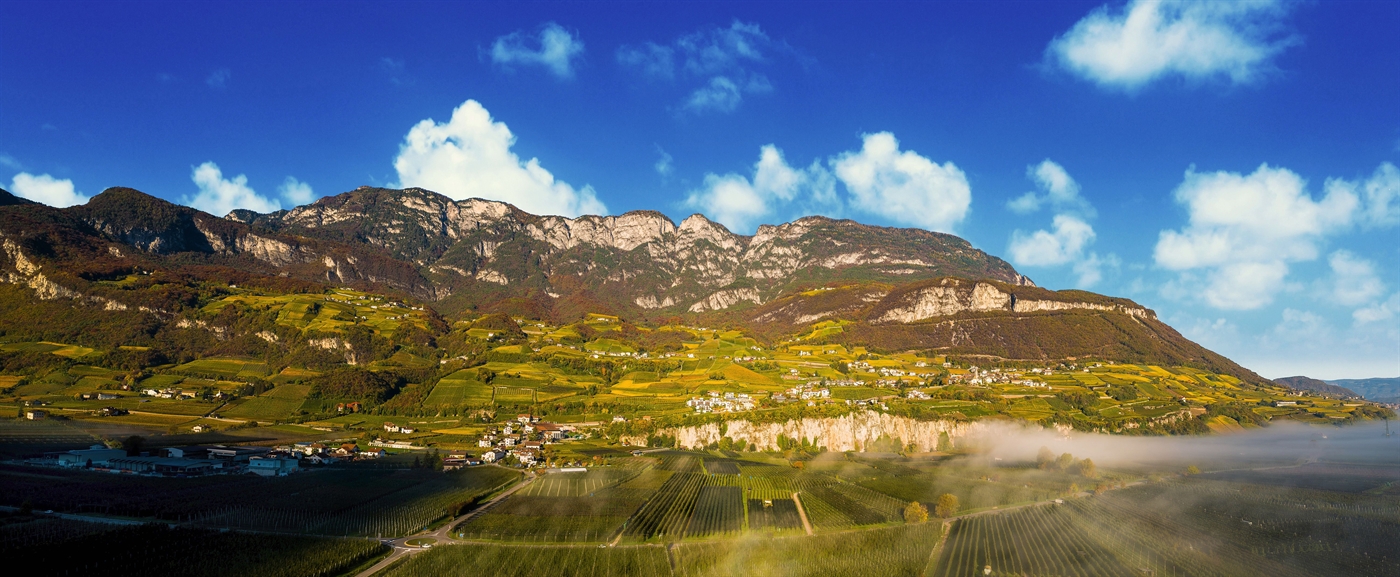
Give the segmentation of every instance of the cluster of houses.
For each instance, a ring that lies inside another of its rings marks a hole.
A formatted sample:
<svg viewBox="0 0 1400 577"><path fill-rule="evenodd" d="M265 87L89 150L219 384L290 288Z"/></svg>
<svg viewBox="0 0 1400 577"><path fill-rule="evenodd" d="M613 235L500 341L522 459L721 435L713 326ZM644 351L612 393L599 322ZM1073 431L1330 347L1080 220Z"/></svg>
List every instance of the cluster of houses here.
<svg viewBox="0 0 1400 577"><path fill-rule="evenodd" d="M790 400L805 400L812 401L831 398L830 389L814 384L810 383L786 389L785 393L778 394L773 396L773 400L779 402L784 402Z"/></svg>
<svg viewBox="0 0 1400 577"><path fill-rule="evenodd" d="M200 397L200 390L190 389L162 388L164 389L149 388L141 390L141 395L144 396L168 399L194 399ZM105 398L103 393L97 393L99 399L115 399L120 397L114 395L107 395ZM223 398L226 394L221 391L214 393L214 398Z"/></svg>
<svg viewBox="0 0 1400 577"><path fill-rule="evenodd" d="M958 373L950 374L948 378L950 383L963 383L972 385L993 384L1009 384L1033 387L1046 387L1042 381L1022 378L1023 374L1017 371L1002 371L998 367L987 370L982 370L975 366L971 366L966 373ZM1053 374L1052 370L1035 368L1029 371L1036 374Z"/></svg>
<svg viewBox="0 0 1400 577"><path fill-rule="evenodd" d="M487 450L480 456L481 461L489 463L499 462L509 457L513 457L524 466L533 466L543 461L543 450L545 445L563 441L576 432L572 426L540 421L537 417L522 413L516 420L505 423L500 429L489 429L478 442L478 446Z"/></svg>
<svg viewBox="0 0 1400 577"><path fill-rule="evenodd" d="M711 391L704 397L696 397L687 401L686 405L692 408L697 412L702 413L735 412L753 410L756 404L749 394L726 392L721 397L720 393Z"/></svg>
<svg viewBox="0 0 1400 577"><path fill-rule="evenodd" d="M385 422L383 425L384 430L389 433L412 434L416 433L416 429L406 426L401 426L391 422Z"/></svg>

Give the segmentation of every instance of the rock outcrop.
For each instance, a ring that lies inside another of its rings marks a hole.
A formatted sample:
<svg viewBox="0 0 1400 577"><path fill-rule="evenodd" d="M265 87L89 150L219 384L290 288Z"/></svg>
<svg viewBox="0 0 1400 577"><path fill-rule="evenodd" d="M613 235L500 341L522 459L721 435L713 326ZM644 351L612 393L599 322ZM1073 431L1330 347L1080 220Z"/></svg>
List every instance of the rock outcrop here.
<svg viewBox="0 0 1400 577"><path fill-rule="evenodd" d="M883 438L899 442L900 446L914 445L918 451L934 451L941 435L946 432L956 447L959 440L987 428L987 423L980 421L934 420L923 421L871 411L862 411L837 417L807 418L779 423L755 423L745 420L733 420L721 423L664 430L663 434L674 435L679 447L699 449L726 436L735 441L744 441L760 450L778 450L777 441L780 435L793 440L803 440L831 451L862 451Z"/></svg>
<svg viewBox="0 0 1400 577"><path fill-rule="evenodd" d="M1074 299L1074 294L1067 295L1039 289L1020 289L999 283L951 278L947 278L926 285L909 287L889 294L874 310L868 319L873 323L910 323L967 312L982 312L997 311L1021 313L1083 309L1117 312L1143 319L1157 320L1154 312L1127 301L1094 296L1105 303Z"/></svg>

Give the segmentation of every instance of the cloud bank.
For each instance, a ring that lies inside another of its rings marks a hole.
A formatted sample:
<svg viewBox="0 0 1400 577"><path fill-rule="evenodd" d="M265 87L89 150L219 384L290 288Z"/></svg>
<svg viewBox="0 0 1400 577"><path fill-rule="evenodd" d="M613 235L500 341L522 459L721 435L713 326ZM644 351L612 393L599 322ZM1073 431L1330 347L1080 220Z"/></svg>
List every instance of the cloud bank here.
<svg viewBox="0 0 1400 577"><path fill-rule="evenodd" d="M1353 191L1355 184L1331 181L1323 198L1315 201L1306 190L1306 182L1291 170L1263 165L1248 175L1228 172L1199 173L1191 169L1174 193L1176 201L1187 208L1189 222L1183 229L1162 231L1153 254L1157 265L1178 272L1202 271L1204 279L1186 273L1178 281L1199 286L1202 299L1212 307L1230 310L1252 310L1268 305L1283 285L1291 263L1316 260L1325 237L1350 227L1362 203Z"/></svg>
<svg viewBox="0 0 1400 577"><path fill-rule="evenodd" d="M708 173L701 187L689 193L684 206L699 210L735 231L750 232L763 220L781 213L794 216L814 214L838 216L847 211L874 215L896 223L950 233L965 219L970 208L971 190L965 174L952 162L939 164L913 151L901 150L898 140L889 131L864 135L861 149L839 153L824 160L818 159L803 169L789 165L780 149L771 144L763 147L750 175ZM838 181L847 193L838 194Z"/></svg>
<svg viewBox="0 0 1400 577"><path fill-rule="evenodd" d="M1281 20L1289 4L1280 0L1133 0L1119 11L1101 5L1048 45L1046 58L1073 74L1107 88L1132 91L1163 77L1178 76L1192 81L1223 77L1236 84L1253 82L1270 70L1273 57L1295 42L1293 38L1281 35Z"/></svg>
<svg viewBox="0 0 1400 577"><path fill-rule="evenodd" d="M607 214L607 209L590 186L577 189L557 179L534 158L523 162L511 149L517 139L505 124L494 120L486 109L475 100L468 100L454 110L450 119L442 124L428 118L413 126L405 137L394 163L401 187L418 187L437 192L458 200L475 197L508 202L528 212L575 217L584 214Z"/></svg>

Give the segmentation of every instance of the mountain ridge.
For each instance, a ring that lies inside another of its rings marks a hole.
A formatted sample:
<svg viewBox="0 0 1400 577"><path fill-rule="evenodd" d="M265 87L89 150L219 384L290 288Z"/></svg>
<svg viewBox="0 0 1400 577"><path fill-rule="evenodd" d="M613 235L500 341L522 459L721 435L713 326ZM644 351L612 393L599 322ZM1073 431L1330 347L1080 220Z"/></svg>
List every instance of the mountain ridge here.
<svg viewBox="0 0 1400 577"><path fill-rule="evenodd" d="M449 319L494 312L567 321L597 311L651 324L681 318L704 324L730 324L772 338L804 332L814 322L837 321L850 325L823 338L888 350L919 349L1011 359L1102 358L1126 362L1172 362L1235 375L1247 382L1266 382L1262 377L1182 337L1148 309L1129 300L1085 292L1041 289L1004 261L955 236L918 229L881 227L817 216L761 227L752 235L739 235L697 213L677 223L655 210L572 218L532 215L504 202L475 199L457 201L427 190L365 187L266 215L237 209L222 219L130 188L107 188L84 205L60 209L40 205L0 206L0 236L5 240L7 281L32 287L41 298L67 298L114 309L141 308L175 316L189 301L156 301L108 286L123 275L160 269L191 276L187 282L227 282L236 274L245 281L288 287L343 286L399 294L427 303Z"/></svg>

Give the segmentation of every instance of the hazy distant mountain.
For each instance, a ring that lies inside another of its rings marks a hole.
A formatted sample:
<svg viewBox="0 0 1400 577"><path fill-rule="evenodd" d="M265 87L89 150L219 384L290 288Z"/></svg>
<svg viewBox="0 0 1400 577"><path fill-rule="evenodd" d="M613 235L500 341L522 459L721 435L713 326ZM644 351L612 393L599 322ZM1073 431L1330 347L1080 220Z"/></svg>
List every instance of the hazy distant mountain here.
<svg viewBox="0 0 1400 577"><path fill-rule="evenodd" d="M1325 396L1340 398L1347 398L1362 397L1363 395L1345 387L1334 385L1324 381L1303 376L1290 377L1271 379L1275 382L1296 391L1308 391Z"/></svg>
<svg viewBox="0 0 1400 577"><path fill-rule="evenodd" d="M1331 384L1344 387L1355 391L1368 400L1384 403L1400 403L1400 377L1392 378L1348 379L1343 379L1327 381Z"/></svg>
<svg viewBox="0 0 1400 577"><path fill-rule="evenodd" d="M636 211L617 216L568 218L528 214L509 204L478 199L455 201L428 190L362 188L268 215L238 209L223 219L127 188L110 188L81 206L59 209L33 204L0 206L0 281L31 287L35 299L66 299L107 310L140 310L165 319L194 303L166 279L159 292L132 290L133 285L113 282L133 273L173 274L183 283L256 282L273 290L310 290L316 286L350 286L418 299L450 319L485 311L568 321L589 312L617 314L636 322L681 318L709 325L742 327L771 338L807 332L813 323L835 319L846 323L812 338L891 350L916 349L1027 360L1094 358L1124 362L1194 366L1260 383L1261 377L1181 336L1149 310L1129 300L1080 291L1051 291L1037 287L1008 264L954 235L814 217L760 229L752 236L736 234L697 213L677 224L658 212Z"/></svg>

